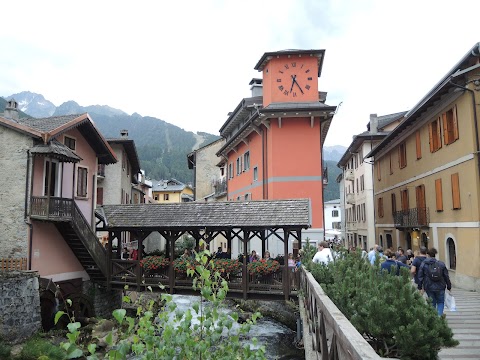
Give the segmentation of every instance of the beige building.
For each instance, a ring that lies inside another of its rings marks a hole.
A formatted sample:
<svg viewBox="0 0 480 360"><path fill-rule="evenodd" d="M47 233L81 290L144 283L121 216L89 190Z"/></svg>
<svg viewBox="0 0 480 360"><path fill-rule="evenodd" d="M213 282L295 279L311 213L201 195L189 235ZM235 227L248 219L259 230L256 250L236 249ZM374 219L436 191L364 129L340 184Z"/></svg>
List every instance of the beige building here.
<svg viewBox="0 0 480 360"><path fill-rule="evenodd" d="M193 151L187 156L189 169L194 169L194 187L195 201L226 201L227 187L225 169L225 160L215 154L222 148L225 143L225 139L221 138L202 147Z"/></svg>
<svg viewBox="0 0 480 360"><path fill-rule="evenodd" d="M387 246L417 249L422 244L439 249L437 258L445 262L455 285L463 288L480 290L480 217L479 210L480 188L480 139L479 135L480 93L480 43L477 43L406 115L402 123L366 156L374 158L374 182L377 241Z"/></svg>
<svg viewBox="0 0 480 360"><path fill-rule="evenodd" d="M188 202L193 201L193 191L192 187L181 182L175 179L170 179L168 180L152 181L152 195L155 202L160 203L175 203Z"/></svg>
<svg viewBox="0 0 480 360"><path fill-rule="evenodd" d="M336 166L342 169L342 176L340 179L344 193L341 198L343 201L341 205L343 207L345 215L344 244L347 247L358 247L368 251L375 243L375 221L373 183L373 164L369 158L363 158L367 154L378 144L398 125L403 118L406 112L397 113L381 116L374 114L370 115L370 120L367 126L367 131L354 136L352 142Z"/></svg>

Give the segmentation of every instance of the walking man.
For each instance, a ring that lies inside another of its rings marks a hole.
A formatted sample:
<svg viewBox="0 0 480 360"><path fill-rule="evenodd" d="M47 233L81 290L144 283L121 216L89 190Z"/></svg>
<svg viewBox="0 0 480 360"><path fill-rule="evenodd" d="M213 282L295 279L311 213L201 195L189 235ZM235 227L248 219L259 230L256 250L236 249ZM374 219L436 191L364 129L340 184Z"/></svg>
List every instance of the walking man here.
<svg viewBox="0 0 480 360"><path fill-rule="evenodd" d="M327 264L332 261L333 261L333 256L328 244L326 241L323 241L318 244L318 248L317 252L314 257L313 256L312 262L316 263L320 263Z"/></svg>
<svg viewBox="0 0 480 360"><path fill-rule="evenodd" d="M439 316L443 316L445 296L445 286L449 292L451 289L451 283L449 277L448 270L445 264L435 258L437 252L436 248L427 249L427 257L420 266L418 273L418 289L422 291L424 289L428 297L432 300L432 304L437 311Z"/></svg>

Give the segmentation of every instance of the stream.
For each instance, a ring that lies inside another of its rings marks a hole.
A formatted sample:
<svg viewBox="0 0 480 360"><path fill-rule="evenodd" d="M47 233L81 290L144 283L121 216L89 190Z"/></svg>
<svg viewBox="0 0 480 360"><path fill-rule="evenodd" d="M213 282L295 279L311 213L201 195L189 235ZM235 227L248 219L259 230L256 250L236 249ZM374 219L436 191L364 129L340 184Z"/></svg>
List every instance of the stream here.
<svg viewBox="0 0 480 360"><path fill-rule="evenodd" d="M251 329L250 336L258 338L258 345L265 345L267 360L305 360L303 348L300 350L295 347L294 342L296 337L296 333L287 327L280 323L268 318L260 318L257 322ZM200 298L195 296L173 295L173 300L177 305L178 309L185 311L190 308L191 308L193 303L200 301ZM225 308L225 313L229 313L232 311Z"/></svg>

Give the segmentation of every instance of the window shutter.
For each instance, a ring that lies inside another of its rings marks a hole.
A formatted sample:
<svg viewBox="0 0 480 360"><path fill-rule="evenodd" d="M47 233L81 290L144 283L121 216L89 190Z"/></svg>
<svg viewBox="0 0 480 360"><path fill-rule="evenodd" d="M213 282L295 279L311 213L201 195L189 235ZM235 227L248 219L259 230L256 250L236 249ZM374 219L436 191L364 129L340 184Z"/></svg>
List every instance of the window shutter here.
<svg viewBox="0 0 480 360"><path fill-rule="evenodd" d="M417 159L420 159L422 157L421 150L421 142L420 131L417 131L416 134L416 153Z"/></svg>
<svg viewBox="0 0 480 360"><path fill-rule="evenodd" d="M448 134L449 134L448 128L447 115L446 113L443 113L441 117L443 122L443 136L444 144L448 145L450 143Z"/></svg>
<svg viewBox="0 0 480 360"><path fill-rule="evenodd" d="M461 207L460 199L459 182L459 174L455 173L451 175L452 191L452 199L453 209L460 209Z"/></svg>
<svg viewBox="0 0 480 360"><path fill-rule="evenodd" d="M97 187L97 205L103 205L103 188L101 187Z"/></svg>
<svg viewBox="0 0 480 360"><path fill-rule="evenodd" d="M437 129L436 127L437 132L436 136L438 147L436 150L440 149L442 147L441 130L441 121L440 116L437 120Z"/></svg>
<svg viewBox="0 0 480 360"><path fill-rule="evenodd" d="M456 105L455 105L452 110L453 110L453 134L454 138L453 141L459 139L458 124L457 113L457 109Z"/></svg>
<svg viewBox="0 0 480 360"><path fill-rule="evenodd" d="M443 207L442 188L442 180L440 179L436 179L435 182L436 201L436 210L439 211L443 211Z"/></svg>
<svg viewBox="0 0 480 360"><path fill-rule="evenodd" d="M434 136L433 131L433 123L429 123L428 127L429 133L429 138L430 152L434 153L434 145L433 140Z"/></svg>

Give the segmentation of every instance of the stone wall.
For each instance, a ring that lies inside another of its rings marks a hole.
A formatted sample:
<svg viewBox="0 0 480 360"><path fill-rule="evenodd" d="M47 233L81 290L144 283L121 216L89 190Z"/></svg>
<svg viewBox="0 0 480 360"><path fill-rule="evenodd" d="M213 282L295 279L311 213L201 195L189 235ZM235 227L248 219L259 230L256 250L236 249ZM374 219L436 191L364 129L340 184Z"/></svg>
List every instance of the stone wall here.
<svg viewBox="0 0 480 360"><path fill-rule="evenodd" d="M87 296L93 307L95 313L95 317L102 318L111 318L113 310L121 308L122 302L122 292L119 290L112 290L108 291L105 287L101 286L90 281L84 281L83 284L82 292Z"/></svg>
<svg viewBox="0 0 480 360"><path fill-rule="evenodd" d="M41 329L41 318L39 288L39 276L38 272L32 271L25 271L21 272L13 271L11 272L0 272L0 337L4 338L6 341L14 343L22 341Z"/></svg>
<svg viewBox="0 0 480 360"><path fill-rule="evenodd" d="M27 231L27 226L24 221L27 159L28 158L27 151L32 145L32 139L13 130L0 126L0 168L2 172L0 179L0 257L7 257L26 258L28 250Z"/></svg>

